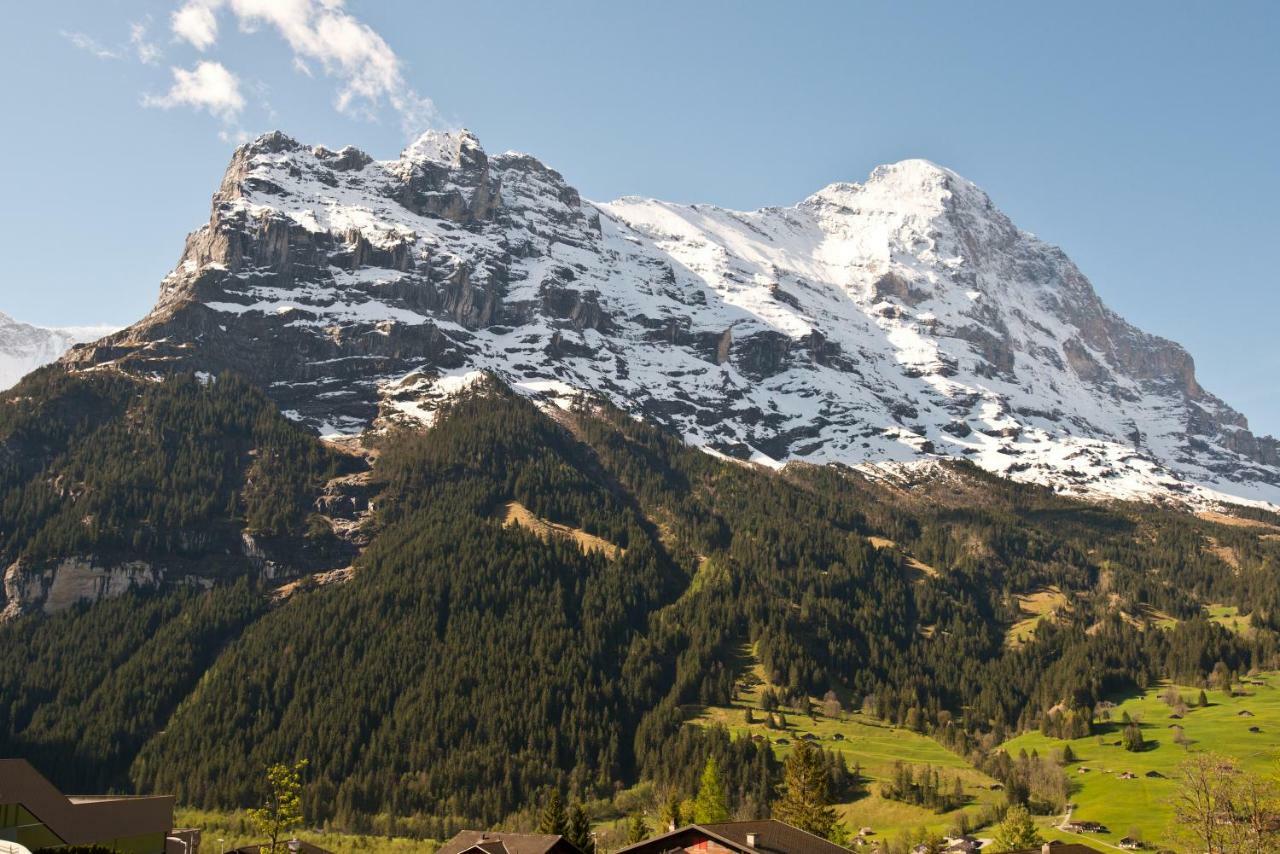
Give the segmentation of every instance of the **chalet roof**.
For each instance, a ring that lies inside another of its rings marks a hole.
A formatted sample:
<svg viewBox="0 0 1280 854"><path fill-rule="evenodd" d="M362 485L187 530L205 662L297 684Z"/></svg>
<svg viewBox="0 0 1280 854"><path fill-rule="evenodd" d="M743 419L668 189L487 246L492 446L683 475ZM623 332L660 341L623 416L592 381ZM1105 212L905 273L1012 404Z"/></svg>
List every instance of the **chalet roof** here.
<svg viewBox="0 0 1280 854"><path fill-rule="evenodd" d="M290 840L280 843L277 850L283 854L292 854L296 851L300 854L333 854L329 850L317 845L301 840ZM253 844L234 849L226 854L260 854L264 849L269 850L269 844Z"/></svg>
<svg viewBox="0 0 1280 854"><path fill-rule="evenodd" d="M1097 850L1081 843L1066 843L1054 841L1038 847L1015 852L1011 854L1097 854Z"/></svg>
<svg viewBox="0 0 1280 854"><path fill-rule="evenodd" d="M459 854L474 850L483 854L579 854L576 847L559 835L496 832L465 830L456 835L439 849L435 854Z"/></svg>
<svg viewBox="0 0 1280 854"><path fill-rule="evenodd" d="M0 759L0 804L20 804L67 845L91 845L118 838L170 832L173 826L174 798L170 796L148 797L67 797L23 759Z"/></svg>
<svg viewBox="0 0 1280 854"><path fill-rule="evenodd" d="M742 854L848 854L847 850L813 834L776 820L756 820L685 826L669 833L624 848L617 854L655 854L682 848L702 839L713 839L725 846ZM755 847L748 845L748 834L756 834Z"/></svg>

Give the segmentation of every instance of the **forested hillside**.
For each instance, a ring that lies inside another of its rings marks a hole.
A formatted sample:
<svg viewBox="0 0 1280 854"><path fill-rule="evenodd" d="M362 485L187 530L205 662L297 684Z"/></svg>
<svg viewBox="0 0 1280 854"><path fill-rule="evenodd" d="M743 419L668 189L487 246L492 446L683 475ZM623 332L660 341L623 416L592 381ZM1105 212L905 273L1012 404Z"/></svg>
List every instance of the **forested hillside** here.
<svg viewBox="0 0 1280 854"><path fill-rule="evenodd" d="M194 806L239 807L254 799L254 778L264 763L309 758L308 814L356 828L380 812L412 817L422 831L440 835L459 823L495 823L534 802L549 785L585 799L643 779L687 794L708 752L719 757L735 804L766 812L777 765L768 746L685 725L699 706L729 706L739 675L736 651L752 643L767 678L791 708L834 691L851 705L922 730L1007 777L991 748L1017 730L1086 721L1109 693L1170 676L1193 685L1219 666L1236 671L1275 665L1280 614L1280 518L1260 512L1230 525L1148 505L1091 505L951 462L921 481L873 480L846 468L793 466L779 472L716 459L620 412L591 403L547 413L490 379L444 408L432 429L381 433L356 452L333 449L281 418L254 388L233 377L134 382L105 371L71 376L50 368L7 394L0 410L0 551L15 578L72 555L105 553L172 569L152 586L52 614L26 613L0 625L0 754L33 757L63 788L168 791ZM368 467L372 509L345 540L317 500L328 483ZM1250 630L1235 632L1211 620L1206 605L1235 605L1250 615ZM1013 638L1030 595L1053 589L1055 606ZM321 584L309 575L355 558L348 581ZM239 545L245 535L272 546L272 572ZM287 597L272 592L299 575Z"/></svg>
<svg viewBox="0 0 1280 854"><path fill-rule="evenodd" d="M226 555L238 551L242 531L267 543L303 537L311 504L322 483L355 463L348 457L334 452L284 418L259 390L231 375L215 382L186 375L153 382L133 380L109 371L72 376L55 366L36 372L4 396L0 411L0 562L21 562L28 573L69 554L160 561L210 575L214 564L236 564Z"/></svg>

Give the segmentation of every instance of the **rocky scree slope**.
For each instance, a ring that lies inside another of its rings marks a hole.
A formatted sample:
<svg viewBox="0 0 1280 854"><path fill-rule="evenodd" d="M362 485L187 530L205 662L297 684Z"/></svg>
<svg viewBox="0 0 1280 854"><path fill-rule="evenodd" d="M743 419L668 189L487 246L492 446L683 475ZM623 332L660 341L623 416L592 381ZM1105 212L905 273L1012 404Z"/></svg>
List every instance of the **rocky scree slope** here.
<svg viewBox="0 0 1280 854"><path fill-rule="evenodd" d="M1245 417L1198 385L1191 356L1177 344L1143 332L1110 311L1064 252L1017 228L977 185L922 159L881 166L862 184L834 183L794 206L745 212L627 197L603 205L583 200L561 175L523 153L488 157L474 136L464 132L425 134L394 160L378 161L354 148L307 147L277 131L237 149L204 226L192 234L153 311L137 324L64 358L76 370L112 367L135 373L235 370L262 386L288 416L326 434L356 434L398 422L431 424L437 405L487 371L548 404L582 393L604 396L634 415L665 425L708 451L774 465L794 460L867 466L889 478L940 457L965 457L993 472L1086 496L1172 500L1201 507L1225 499L1280 503L1280 442L1250 433Z"/></svg>

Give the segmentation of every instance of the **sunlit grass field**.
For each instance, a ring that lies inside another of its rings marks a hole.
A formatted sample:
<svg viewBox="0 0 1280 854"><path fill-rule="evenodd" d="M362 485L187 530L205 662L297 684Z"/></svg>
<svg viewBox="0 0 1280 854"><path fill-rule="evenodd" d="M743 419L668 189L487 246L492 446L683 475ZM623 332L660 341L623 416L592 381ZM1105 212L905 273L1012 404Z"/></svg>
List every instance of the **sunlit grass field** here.
<svg viewBox="0 0 1280 854"><path fill-rule="evenodd" d="M1004 747L1015 756L1022 749L1048 755L1069 743L1079 761L1068 767L1069 776L1078 789L1072 800L1077 805L1073 818L1105 823L1110 832L1096 838L1113 844L1136 829L1148 844L1179 848L1172 830L1178 769L1190 751L1211 751L1234 757L1246 770L1273 775L1280 770L1280 676L1269 674L1255 678L1263 685L1245 685L1246 696L1233 697L1220 690L1206 690L1210 705L1204 709L1192 705L1180 721L1171 717L1174 711L1159 698L1167 686L1159 685L1141 695L1127 699L1110 712L1114 725L1100 734L1068 742L1029 732L1010 741ZM1143 736L1153 746L1141 752L1128 752L1119 745L1121 737L1119 722L1125 712L1141 722ZM1200 689L1182 686L1178 689L1189 704L1196 700ZM1175 744L1173 725L1181 725L1187 744ZM1136 779L1121 779L1124 772L1136 775ZM1147 777L1148 772L1156 772L1159 777Z"/></svg>
<svg viewBox="0 0 1280 854"><path fill-rule="evenodd" d="M829 718L819 712L814 719L796 712L786 711L786 731L766 726L759 702L765 686L762 671L749 648L743 648L742 655L749 660L747 678L740 683L738 698L730 707L709 707L697 710L692 722L699 725L723 724L736 737L762 736L770 740L779 759L787 755L798 738L811 733L822 748L843 752L851 769L858 764L869 794L837 808L848 828L855 833L862 827L871 827L880 839L923 828L937 834L951 829L962 811L974 816L984 805L1002 802L1003 794L991 788L995 781L973 768L966 761L927 736L902 727L895 727L856 711L845 712L841 718ZM929 765L939 770L946 786L954 776L959 776L971 803L962 809L943 814L880 797L878 782L890 775L896 760L915 766ZM745 711L749 706L758 722L748 725L745 721Z"/></svg>
<svg viewBox="0 0 1280 854"><path fill-rule="evenodd" d="M243 846L259 844L265 841L260 834L255 833L245 811L228 812L180 808L175 811L175 825L181 828L193 827L202 830L201 851L207 854L220 854ZM440 846L438 841L411 839L389 836L351 834L300 829L290 835L338 854L431 854Z"/></svg>

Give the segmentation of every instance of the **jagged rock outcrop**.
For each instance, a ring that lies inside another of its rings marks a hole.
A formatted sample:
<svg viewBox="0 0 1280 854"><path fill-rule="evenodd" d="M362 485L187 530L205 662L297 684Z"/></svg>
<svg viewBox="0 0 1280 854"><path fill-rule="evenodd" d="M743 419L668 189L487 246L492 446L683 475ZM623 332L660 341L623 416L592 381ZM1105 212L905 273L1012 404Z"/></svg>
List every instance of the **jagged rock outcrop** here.
<svg viewBox="0 0 1280 854"><path fill-rule="evenodd" d="M50 561L39 567L26 566L22 561L14 561L3 573L3 607L0 611L0 623L36 609L49 613L60 611L82 602L91 602L119 595L129 590L157 587L164 575L148 562L135 560L119 562L101 561L90 554Z"/></svg>
<svg viewBox="0 0 1280 854"><path fill-rule="evenodd" d="M1246 419L1198 385L1191 357L1178 345L1140 331L1110 311L1063 252L1018 229L979 188L950 171L919 159L878 167L864 184L834 183L795 206L746 212L629 198L605 204L585 202L560 174L526 154L487 155L471 133L427 133L392 161L377 161L356 149L310 148L276 132L239 148L214 199L209 222L191 236L152 313L134 326L65 358L74 369L109 363L126 372L239 370L263 386L287 414L325 433L353 434L394 421L430 423L434 406L487 370L525 393L563 401L576 392L599 394L710 449L763 462L912 463L936 456L964 456L993 471L1087 495L1212 501L1218 494L1280 503L1280 444L1249 432Z"/></svg>

